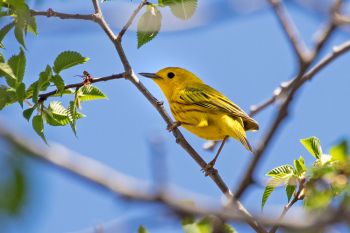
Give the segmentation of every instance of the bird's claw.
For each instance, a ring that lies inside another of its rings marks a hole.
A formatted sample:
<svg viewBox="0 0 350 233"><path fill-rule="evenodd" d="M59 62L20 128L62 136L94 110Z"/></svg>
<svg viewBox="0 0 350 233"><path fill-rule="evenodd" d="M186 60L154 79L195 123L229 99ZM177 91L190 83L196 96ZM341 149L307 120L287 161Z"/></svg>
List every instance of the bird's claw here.
<svg viewBox="0 0 350 233"><path fill-rule="evenodd" d="M181 122L175 122L172 124L167 126L167 130L170 132L174 131L175 129L181 125Z"/></svg>
<svg viewBox="0 0 350 233"><path fill-rule="evenodd" d="M217 169L214 168L215 163L212 161L210 162L205 166L206 167L200 170L203 171L205 175L205 176L212 175L216 173L217 173Z"/></svg>
<svg viewBox="0 0 350 233"><path fill-rule="evenodd" d="M164 103L164 101L158 100L156 101L157 105L162 106Z"/></svg>

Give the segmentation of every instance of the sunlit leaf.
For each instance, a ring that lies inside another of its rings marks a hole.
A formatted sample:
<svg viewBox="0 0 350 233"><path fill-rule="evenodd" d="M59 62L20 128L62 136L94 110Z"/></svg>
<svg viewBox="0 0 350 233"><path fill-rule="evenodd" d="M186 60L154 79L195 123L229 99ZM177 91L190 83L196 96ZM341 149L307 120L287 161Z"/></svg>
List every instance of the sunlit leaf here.
<svg viewBox="0 0 350 233"><path fill-rule="evenodd" d="M294 165L296 172L299 177L303 175L304 173L305 171L306 173L306 167L304 161L304 159L301 155L298 160L294 160Z"/></svg>
<svg viewBox="0 0 350 233"><path fill-rule="evenodd" d="M57 56L54 62L54 66L53 69L57 74L61 72L61 71L77 65L80 64L82 64L88 61L89 59L90 58L83 57L80 53L72 51L64 51Z"/></svg>
<svg viewBox="0 0 350 233"><path fill-rule="evenodd" d="M153 39L158 33L160 31L161 25L162 16L158 9L154 6L152 5L150 6L149 6L147 11L141 16L138 22L137 33L138 46L137 47L139 48L145 44Z"/></svg>
<svg viewBox="0 0 350 233"><path fill-rule="evenodd" d="M97 87L90 85L85 85L79 89L78 97L80 101L89 101L99 99L107 99L106 95L99 89Z"/></svg>
<svg viewBox="0 0 350 233"><path fill-rule="evenodd" d="M197 5L197 0L162 0L162 4L166 6L169 6L173 15L181 19L186 20L192 17L196 9Z"/></svg>
<svg viewBox="0 0 350 233"><path fill-rule="evenodd" d="M235 228L228 224L224 224L224 227L225 233L237 233L237 230L236 232Z"/></svg>
<svg viewBox="0 0 350 233"><path fill-rule="evenodd" d="M17 79L16 76L13 71L11 67L6 63L0 63L0 76L6 77L5 78L7 83L10 87L14 87L15 88L17 83Z"/></svg>
<svg viewBox="0 0 350 233"><path fill-rule="evenodd" d="M282 175L282 176L288 174L293 174L294 170L292 166L287 164L286 165L282 165L275 168L274 168L267 173L266 175L269 176L274 177L278 177Z"/></svg>
<svg viewBox="0 0 350 233"><path fill-rule="evenodd" d="M77 109L76 100L72 100L74 101L70 101L68 109L68 114L69 122L74 134L76 135L76 122L77 116L76 117L77 112Z"/></svg>
<svg viewBox="0 0 350 233"><path fill-rule="evenodd" d="M185 233L209 233L213 232L213 228L212 224L208 218L204 218L198 221L194 221L194 219L188 218L187 218L183 220L182 225L183 229Z"/></svg>
<svg viewBox="0 0 350 233"><path fill-rule="evenodd" d="M336 160L344 163L345 162L347 161L348 153L348 146L347 141L343 140L342 142L337 145L332 147L330 150L330 155L331 155L333 160Z"/></svg>
<svg viewBox="0 0 350 233"><path fill-rule="evenodd" d="M292 185L286 185L286 186L285 188L288 201L289 202L296 188L296 186Z"/></svg>
<svg viewBox="0 0 350 233"><path fill-rule="evenodd" d="M266 203L266 202L275 188L275 186L271 186L267 185L265 188L262 198L261 205L261 209L263 209Z"/></svg>
<svg viewBox="0 0 350 233"><path fill-rule="evenodd" d="M320 144L320 140L316 137L308 137L310 138L301 139L300 141L309 152L312 155L316 158L319 159L322 154L323 154L322 149Z"/></svg>

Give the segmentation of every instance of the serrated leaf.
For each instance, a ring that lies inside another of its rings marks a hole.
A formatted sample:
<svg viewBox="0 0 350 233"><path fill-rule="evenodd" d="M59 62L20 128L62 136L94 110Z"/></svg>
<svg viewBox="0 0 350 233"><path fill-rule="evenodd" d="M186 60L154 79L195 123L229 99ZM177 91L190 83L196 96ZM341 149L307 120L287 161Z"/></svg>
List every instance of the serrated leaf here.
<svg viewBox="0 0 350 233"><path fill-rule="evenodd" d="M282 176L285 175L293 174L294 170L292 166L288 164L284 165L282 165L275 168L274 168L267 173L266 175L272 177L278 177L282 175Z"/></svg>
<svg viewBox="0 0 350 233"><path fill-rule="evenodd" d="M29 120L32 114L37 107L37 105L34 105L34 106L23 111L23 116L29 123Z"/></svg>
<svg viewBox="0 0 350 233"><path fill-rule="evenodd" d="M310 154L314 156L315 158L319 159L322 154L323 154L321 146L320 141L317 137L308 137L310 138L305 138L300 140L300 141L304 147L308 150Z"/></svg>
<svg viewBox="0 0 350 233"><path fill-rule="evenodd" d="M330 150L330 154L333 160L339 161L341 162L345 162L347 161L348 153L348 146L347 141L343 140L342 142L337 145L332 147Z"/></svg>
<svg viewBox="0 0 350 233"><path fill-rule="evenodd" d="M268 199L275 188L275 186L266 186L262 197L261 207L262 211Z"/></svg>
<svg viewBox="0 0 350 233"><path fill-rule="evenodd" d="M55 97L59 97L63 95L68 95L73 94L76 92L72 89L64 89L62 93L57 93L51 96Z"/></svg>
<svg viewBox="0 0 350 233"><path fill-rule="evenodd" d="M61 102L56 101L51 101L47 110L46 122L51 125L54 126L62 126L66 125L70 123L70 120L68 115L68 111L61 103ZM76 119L80 119L80 118L84 117L84 115L78 112L76 112Z"/></svg>
<svg viewBox="0 0 350 233"><path fill-rule="evenodd" d="M80 53L72 51L64 51L57 56L54 62L54 65L53 70L54 70L56 74L60 73L61 71L77 65L80 64L82 64L88 61L89 59L90 58L83 57Z"/></svg>
<svg viewBox="0 0 350 233"><path fill-rule="evenodd" d="M17 86L16 91L17 99L20 105L23 107L23 102L26 96L25 84L23 83L21 83Z"/></svg>
<svg viewBox="0 0 350 233"><path fill-rule="evenodd" d="M21 49L19 54L18 55L14 55L9 59L7 63L8 63L17 79L17 83L21 83L23 79L25 71L26 63L26 58L24 53L22 49Z"/></svg>
<svg viewBox="0 0 350 233"><path fill-rule="evenodd" d="M68 109L68 116L69 122L74 134L76 135L76 117L77 109L76 109L77 107L75 99L74 101L70 101Z"/></svg>
<svg viewBox="0 0 350 233"><path fill-rule="evenodd" d="M142 224L140 227L139 225L138 232L139 233L148 233L148 231Z"/></svg>
<svg viewBox="0 0 350 233"><path fill-rule="evenodd" d="M80 101L90 101L98 99L107 99L106 95L99 89L96 87L89 84L90 85L85 85L80 88L78 92L78 97Z"/></svg>
<svg viewBox="0 0 350 233"><path fill-rule="evenodd" d="M22 28L16 24L14 32L16 40L25 48L26 48L24 38L24 33L23 28Z"/></svg>
<svg viewBox="0 0 350 233"><path fill-rule="evenodd" d="M46 137L45 139L44 132L44 128L43 119L41 115L37 115L33 117L32 121L32 125L36 133L43 139L46 144L47 144Z"/></svg>
<svg viewBox="0 0 350 233"><path fill-rule="evenodd" d="M53 76L52 79L52 80L56 87L58 91L58 93L62 95L65 89L65 86L64 81L60 75L57 74Z"/></svg>
<svg viewBox="0 0 350 233"><path fill-rule="evenodd" d="M15 23L13 22L12 22L8 24L3 27L0 31L0 42L2 46L0 47L3 48L5 47L3 45L2 42L9 31L14 27Z"/></svg>
<svg viewBox="0 0 350 233"><path fill-rule="evenodd" d="M162 16L158 9L155 6L151 5L148 9L140 18L138 22L137 33L138 46L137 47L139 48L150 41L155 38L159 31L160 31L161 25Z"/></svg>
<svg viewBox="0 0 350 233"><path fill-rule="evenodd" d="M304 159L301 155L298 160L294 160L294 165L296 172L299 177L303 175L304 172L306 172L306 167L304 161Z"/></svg>
<svg viewBox="0 0 350 233"><path fill-rule="evenodd" d="M286 186L285 188L288 201L289 202L296 188L296 186L292 185L286 185Z"/></svg>
<svg viewBox="0 0 350 233"><path fill-rule="evenodd" d="M17 80L15 75L10 66L6 63L0 63L0 76L1 76L5 77L7 84L11 87L16 87Z"/></svg>
<svg viewBox="0 0 350 233"><path fill-rule="evenodd" d="M173 15L180 19L187 20L192 17L197 7L197 0L163 0L162 2L164 6L169 6Z"/></svg>

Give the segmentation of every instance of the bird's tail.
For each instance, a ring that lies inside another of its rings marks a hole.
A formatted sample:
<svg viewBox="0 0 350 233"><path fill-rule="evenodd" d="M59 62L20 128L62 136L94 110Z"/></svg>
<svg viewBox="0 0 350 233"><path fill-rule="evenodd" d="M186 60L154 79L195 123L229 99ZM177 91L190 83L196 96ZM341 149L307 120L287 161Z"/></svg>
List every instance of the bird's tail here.
<svg viewBox="0 0 350 233"><path fill-rule="evenodd" d="M241 138L239 139L242 144L248 151L253 152L252 148L246 137L242 136L243 137L239 137Z"/></svg>

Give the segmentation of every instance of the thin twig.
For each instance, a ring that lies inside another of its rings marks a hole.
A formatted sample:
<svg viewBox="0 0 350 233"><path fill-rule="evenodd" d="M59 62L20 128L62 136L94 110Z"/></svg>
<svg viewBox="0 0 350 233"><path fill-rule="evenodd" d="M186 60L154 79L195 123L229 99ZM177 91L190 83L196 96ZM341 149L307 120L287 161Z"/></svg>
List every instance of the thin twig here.
<svg viewBox="0 0 350 233"><path fill-rule="evenodd" d="M292 101L294 95L301 86L307 81L312 79L313 77L330 63L345 53L350 50L350 41L346 42L333 48L333 51L327 55L305 74L296 77L295 80L300 80L297 82L295 84L290 91L285 100L282 104L273 122L254 154L255 156L254 158L248 167L244 176L236 192L236 197L239 198L244 192L248 186L252 183L253 179L253 173L256 167L268 145L280 125L287 115L288 110L289 106Z"/></svg>
<svg viewBox="0 0 350 233"><path fill-rule="evenodd" d="M284 30L291 43L290 43L296 54L300 63L300 66L302 66L308 63L309 63L310 59L309 51L303 40L300 37L299 33L296 28L283 6L280 0L269 0L270 5L272 6L276 15L279 20L279 22Z"/></svg>
<svg viewBox="0 0 350 233"><path fill-rule="evenodd" d="M94 20L94 15L92 14L71 14L63 13L55 11L51 8L50 8L46 11L42 11L30 10L32 16L40 16L53 17L57 17L61 19L72 19L89 20Z"/></svg>
<svg viewBox="0 0 350 233"><path fill-rule="evenodd" d="M93 78L89 80L89 83L94 83L108 81L116 79L124 78L125 74L123 73L119 73L121 74L116 74L108 76L103 77ZM56 89L55 90L45 93L39 95L39 98L42 99L46 99L51 96L55 95L59 93L59 91L60 90ZM78 88L82 87L85 83L84 81L79 83L69 84L64 86L64 89L77 88ZM29 100L32 97L28 97Z"/></svg>

